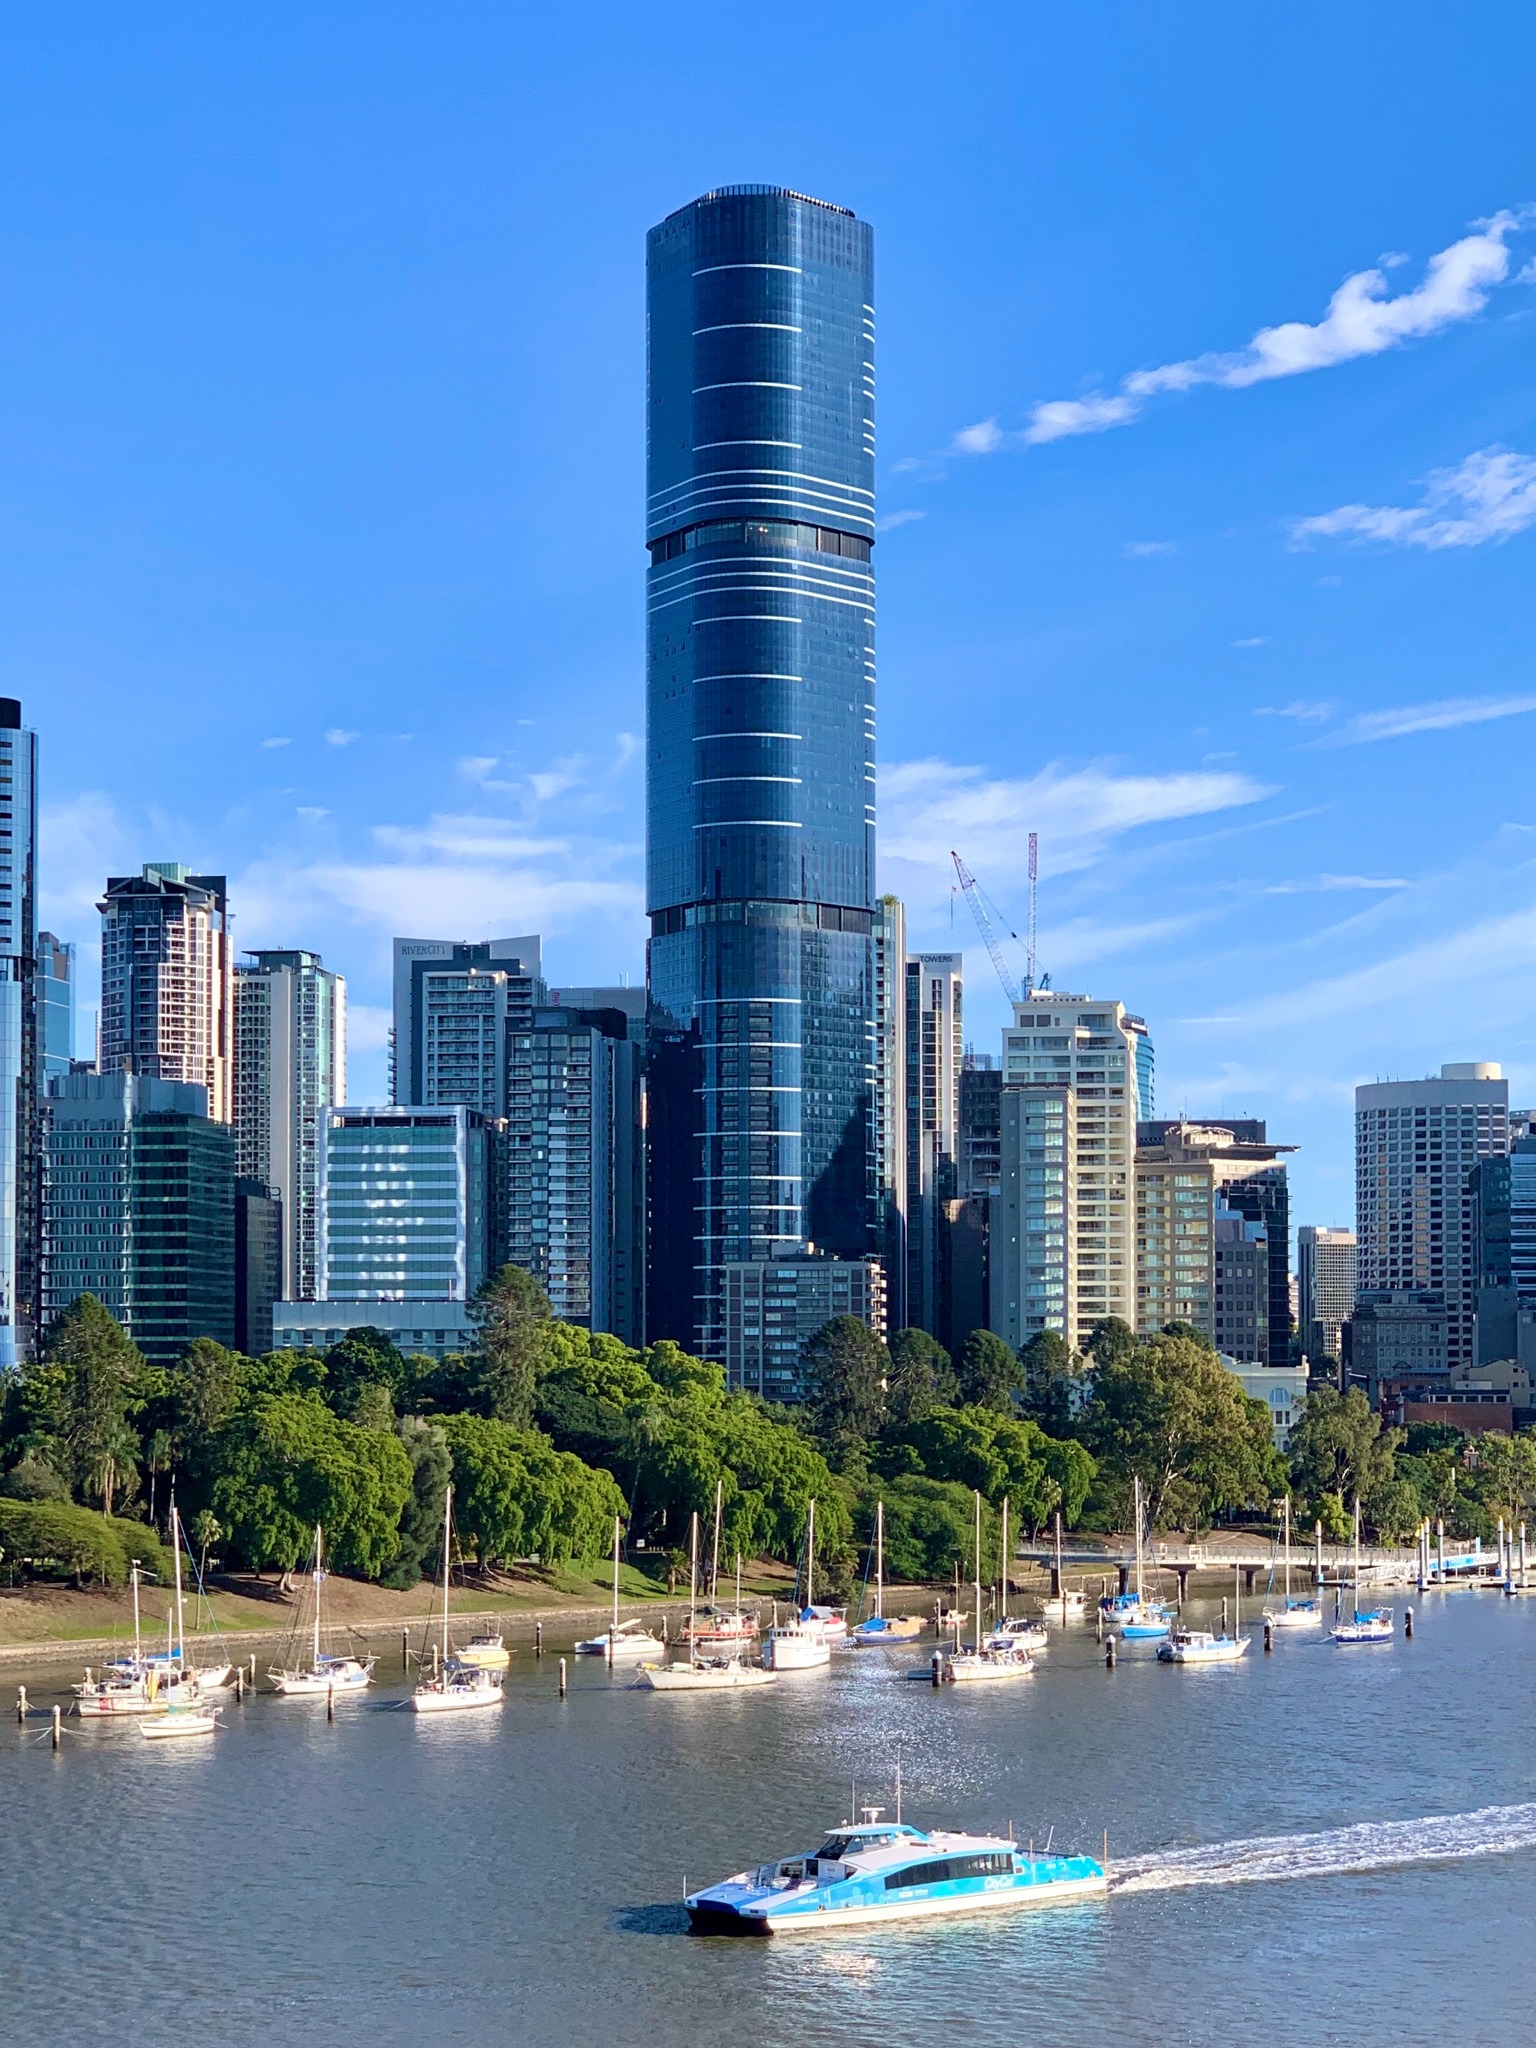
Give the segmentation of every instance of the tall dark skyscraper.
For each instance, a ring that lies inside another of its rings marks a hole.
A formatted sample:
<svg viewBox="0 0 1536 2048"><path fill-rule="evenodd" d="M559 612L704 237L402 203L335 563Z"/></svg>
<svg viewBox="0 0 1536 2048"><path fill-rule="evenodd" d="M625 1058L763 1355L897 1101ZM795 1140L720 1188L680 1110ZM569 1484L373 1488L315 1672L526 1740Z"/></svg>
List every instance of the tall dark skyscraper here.
<svg viewBox="0 0 1536 2048"><path fill-rule="evenodd" d="M648 887L651 1020L650 1144L652 1196L650 1330L723 1355L723 1265L806 1247L858 1258L873 1251L874 580L872 230L846 210L775 187L724 187L679 210L650 232L648 247Z"/></svg>

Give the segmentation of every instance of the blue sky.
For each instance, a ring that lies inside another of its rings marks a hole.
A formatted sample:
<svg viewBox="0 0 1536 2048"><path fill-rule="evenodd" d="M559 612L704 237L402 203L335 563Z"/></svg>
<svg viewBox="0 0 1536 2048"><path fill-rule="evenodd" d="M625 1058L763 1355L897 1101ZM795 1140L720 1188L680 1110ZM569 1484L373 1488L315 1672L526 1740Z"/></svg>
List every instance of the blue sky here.
<svg viewBox="0 0 1536 2048"><path fill-rule="evenodd" d="M1162 1112L1259 1114L1292 1143L1299 1220L1349 1220L1353 1084L1493 1057L1536 1099L1536 631L1536 170L1528 144L1536 20L1526 9L1304 4L1278 14L1219 7L854 5L827 17L740 11L375 5L70 12L11 21L0 85L0 666L45 743L44 919L89 950L104 875L167 857L230 874L240 944L313 945L350 977L354 1099L382 1094L390 934L543 931L553 980L642 974L643 234L653 220L715 182L780 181L851 206L876 225L879 309L882 865L923 945L966 947L972 1040L994 1048L1005 1005L949 879L953 845L1022 929L1026 832L1042 834L1041 958L1060 984L1123 997L1153 1028Z"/></svg>

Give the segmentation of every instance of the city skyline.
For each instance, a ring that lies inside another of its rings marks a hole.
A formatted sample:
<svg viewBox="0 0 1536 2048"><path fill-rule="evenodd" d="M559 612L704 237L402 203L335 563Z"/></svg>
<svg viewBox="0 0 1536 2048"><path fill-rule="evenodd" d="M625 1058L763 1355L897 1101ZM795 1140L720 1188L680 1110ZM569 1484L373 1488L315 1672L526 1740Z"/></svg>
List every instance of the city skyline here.
<svg viewBox="0 0 1536 2048"><path fill-rule="evenodd" d="M39 922L80 947L82 1051L91 1031L95 898L104 878L171 855L229 876L234 948L313 947L349 976L356 1095L384 1101L389 941L400 930L541 931L573 980L642 976L639 552L643 231L713 184L762 174L853 207L881 236L882 886L904 897L912 950L964 949L971 1042L994 1052L1008 1012L948 886L951 844L1023 930L1022 832L1042 834L1041 959L1058 981L1144 1013L1159 1046L1161 1113L1261 1116L1292 1142L1295 1215L1348 1223L1354 1083L1496 1057L1521 1102L1536 1083L1524 805L1492 780L1491 742L1515 746L1533 706L1524 682L1532 429L1520 371L1533 247L1516 119L1487 108L1402 158L1387 110L1472 69L1474 36L1457 24L1385 52L1365 19L1342 28L1326 80L1296 68L1282 94L1221 102L1241 55L1131 21L1079 79L1068 28L951 26L938 44L900 7L872 36L866 105L834 123L827 79L779 97L770 38L721 28L673 56L689 113L667 124L628 91L644 38L626 22L581 68L540 45L547 100L509 154L490 154L499 44L482 83L450 30L435 55L447 110L413 133L442 167L449 236L413 200L420 155L370 156L369 191L397 232L376 239L342 157L256 50L232 101L203 46L113 39L66 77L43 54L17 149L57 182L46 234L17 208L5 246L37 321L5 338L20 433L4 659L47 745ZM209 208L189 198L211 146L199 131L145 153L139 122L209 84L250 169ZM82 117L119 142L130 169L103 217L95 171L56 154ZM313 53L344 122L371 147L382 120L323 28ZM387 9L367 80L386 107L420 92ZM616 193L594 122L642 168ZM1281 142L1297 117L1319 138L1300 166ZM149 220L157 230L148 272L124 257ZM522 241L513 268L495 210L507 201ZM444 330L412 311L419 298L463 313ZM142 539L131 579L118 567L127 519ZM163 718L118 716L152 684ZM1222 189L1196 170L1218 151Z"/></svg>

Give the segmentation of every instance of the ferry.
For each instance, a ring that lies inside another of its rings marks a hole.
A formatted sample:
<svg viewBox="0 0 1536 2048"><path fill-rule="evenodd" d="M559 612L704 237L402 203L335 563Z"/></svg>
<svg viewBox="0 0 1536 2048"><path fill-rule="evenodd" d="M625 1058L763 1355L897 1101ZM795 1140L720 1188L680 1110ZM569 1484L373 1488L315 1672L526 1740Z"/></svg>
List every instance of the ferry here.
<svg viewBox="0 0 1536 2048"><path fill-rule="evenodd" d="M1090 1856L1031 1855L1005 1837L942 1831L925 1832L903 1823L883 1824L879 1807L865 1807L862 1822L835 1828L817 1850L747 1870L684 1899L692 1929L698 1933L757 1935L826 1931L893 1920L928 1919L1004 1908L1045 1905L1104 1895L1108 1884L1103 1866Z"/></svg>

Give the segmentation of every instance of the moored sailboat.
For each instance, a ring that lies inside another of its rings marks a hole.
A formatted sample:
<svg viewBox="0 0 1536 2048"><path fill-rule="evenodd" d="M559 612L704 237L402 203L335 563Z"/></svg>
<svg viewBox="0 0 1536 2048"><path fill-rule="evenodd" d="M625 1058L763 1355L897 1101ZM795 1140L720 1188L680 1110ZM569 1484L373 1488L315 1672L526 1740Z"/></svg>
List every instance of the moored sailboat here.
<svg viewBox="0 0 1536 2048"><path fill-rule="evenodd" d="M578 1641L574 1647L574 1654L605 1656L612 1662L640 1659L656 1654L665 1654L666 1644L636 1619L621 1624L619 1617L619 1587L622 1525L619 1517L615 1516L613 1540L612 1617L610 1627L594 1637Z"/></svg>
<svg viewBox="0 0 1536 2048"><path fill-rule="evenodd" d="M309 1582L311 1590L302 1602L281 1663L269 1669L268 1676L277 1694L288 1696L324 1696L361 1691L370 1684L376 1660L372 1657L362 1660L349 1653L326 1652L322 1644L322 1586L327 1575L323 1563L323 1533L320 1524L316 1524ZM309 1650L307 1660L301 1661L301 1644Z"/></svg>
<svg viewBox="0 0 1536 2048"><path fill-rule="evenodd" d="M830 1645L827 1633L816 1613L814 1603L815 1503L814 1498L808 1501L806 1531L806 1600L804 1608L790 1615L786 1621L771 1628L764 1643L763 1662L768 1669L779 1671L818 1668L830 1664Z"/></svg>
<svg viewBox="0 0 1536 2048"><path fill-rule="evenodd" d="M1291 1593L1291 1499L1288 1491L1282 1503L1283 1535L1283 1602L1278 1608L1265 1606L1262 1618L1274 1629L1296 1629L1320 1626L1323 1618L1319 1600L1293 1599Z"/></svg>
<svg viewBox="0 0 1536 2048"><path fill-rule="evenodd" d="M1160 1644L1157 1653L1160 1661L1179 1664L1200 1665L1230 1664L1239 1660L1248 1650L1251 1639L1242 1636L1240 1621L1241 1599L1241 1566L1234 1570L1234 1623L1232 1635L1217 1635L1209 1631L1195 1630L1179 1625L1172 1629L1167 1640Z"/></svg>
<svg viewBox="0 0 1536 2048"><path fill-rule="evenodd" d="M1145 1593L1143 1559L1144 1513L1141 1479L1137 1475L1133 1481L1135 1529L1134 1550L1134 1582L1131 1591L1102 1598L1099 1608L1106 1622L1116 1627L1124 1641L1160 1640L1169 1634L1172 1617L1166 1603L1149 1599Z"/></svg>
<svg viewBox="0 0 1536 2048"><path fill-rule="evenodd" d="M695 1512L690 1524L690 1602L689 1625L684 1638L691 1644L688 1656L663 1665L643 1664L637 1685L658 1692L680 1693L716 1692L755 1687L776 1682L777 1671L762 1664L746 1664L738 1651L725 1655L702 1652L697 1646L698 1517ZM740 1553L737 1557L737 1605L740 1609Z"/></svg>
<svg viewBox="0 0 1536 2048"><path fill-rule="evenodd" d="M1332 1640L1342 1645L1368 1644L1392 1641L1396 1622L1393 1609L1361 1610L1359 1604L1361 1577L1360 1543L1361 1535L1361 1504L1357 1494L1354 1505L1353 1566L1353 1605L1351 1619L1337 1621L1331 1630Z"/></svg>
<svg viewBox="0 0 1536 2048"><path fill-rule="evenodd" d="M974 1491L975 1530L974 1547L975 1571L974 1594L977 1623L973 1648L957 1648L941 1661L941 1671L944 1682L958 1684L998 1682L1028 1676L1034 1669L1028 1650L1008 1642L994 1644L984 1638L982 1623L981 1552L982 1544L981 1493Z"/></svg>
<svg viewBox="0 0 1536 2048"><path fill-rule="evenodd" d="M856 1647L884 1647L909 1641L922 1632L924 1624L921 1618L913 1616L887 1617L884 1612L884 1498L877 1501L873 1549L875 1584L874 1606L871 1615L847 1632L847 1640Z"/></svg>
<svg viewBox="0 0 1536 2048"><path fill-rule="evenodd" d="M449 1634L450 1575L453 1488L446 1488L443 1540L443 1601L441 1667L429 1678L422 1678L411 1695L411 1708L420 1715L501 1706L505 1698L500 1672L463 1664L452 1653Z"/></svg>

